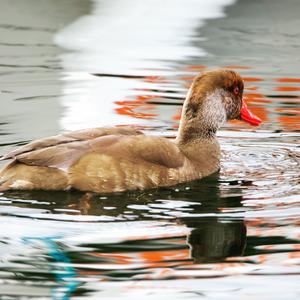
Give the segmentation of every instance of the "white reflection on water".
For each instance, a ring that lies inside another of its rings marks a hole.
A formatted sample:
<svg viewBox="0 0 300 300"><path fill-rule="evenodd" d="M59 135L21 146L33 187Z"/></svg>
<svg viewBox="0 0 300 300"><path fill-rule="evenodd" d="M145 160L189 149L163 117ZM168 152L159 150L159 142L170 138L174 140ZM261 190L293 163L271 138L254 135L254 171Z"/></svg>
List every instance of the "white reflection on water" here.
<svg viewBox="0 0 300 300"><path fill-rule="evenodd" d="M139 88L141 84L138 80L131 79L94 77L95 76L80 73L93 73L127 75L167 75L174 67L175 63L193 56L199 57L206 54L203 50L193 45L193 41L201 39L195 34L196 30L204 24L205 20L224 16L224 7L235 2L234 0L212 0L208 1L188 0L167 0L163 1L155 0L140 1L128 0L105 1L96 0L91 15L82 17L58 33L55 38L56 44L73 52L62 55L62 65L66 72L63 105L66 109L61 121L62 129L73 130L79 128L92 126L133 123L148 123L144 120L113 114L114 102L134 94L132 88Z"/></svg>

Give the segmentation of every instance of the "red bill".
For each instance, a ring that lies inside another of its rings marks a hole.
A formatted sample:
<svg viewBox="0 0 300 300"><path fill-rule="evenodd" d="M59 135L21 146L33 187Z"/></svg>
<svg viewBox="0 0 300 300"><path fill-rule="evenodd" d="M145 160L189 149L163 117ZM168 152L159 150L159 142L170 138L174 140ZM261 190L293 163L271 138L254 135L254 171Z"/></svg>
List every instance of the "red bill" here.
<svg viewBox="0 0 300 300"><path fill-rule="evenodd" d="M241 116L240 114L241 119L242 119L247 122L251 125L253 126L257 126L261 124L261 119L252 113L248 108L244 100L243 101L243 102L241 110Z"/></svg>

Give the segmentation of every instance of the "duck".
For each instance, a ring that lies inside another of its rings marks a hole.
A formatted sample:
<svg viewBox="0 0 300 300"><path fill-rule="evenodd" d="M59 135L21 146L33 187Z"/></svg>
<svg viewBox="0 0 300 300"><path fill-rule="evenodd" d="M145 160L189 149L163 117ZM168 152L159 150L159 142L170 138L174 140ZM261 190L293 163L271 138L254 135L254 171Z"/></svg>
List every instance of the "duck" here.
<svg viewBox="0 0 300 300"><path fill-rule="evenodd" d="M164 137L147 135L137 128L126 126L106 127L85 129L66 133L33 141L4 155L0 159L10 161L0 172L0 191L19 190L29 190L64 191L75 190L94 193L109 193L167 187L203 178L217 172L220 168L221 151L216 135L217 130L228 120L237 119L243 120L254 126L258 126L262 121L249 110L243 97L244 84L240 74L231 70L220 69L199 74L195 77L184 101L180 121L176 138L172 140Z"/></svg>

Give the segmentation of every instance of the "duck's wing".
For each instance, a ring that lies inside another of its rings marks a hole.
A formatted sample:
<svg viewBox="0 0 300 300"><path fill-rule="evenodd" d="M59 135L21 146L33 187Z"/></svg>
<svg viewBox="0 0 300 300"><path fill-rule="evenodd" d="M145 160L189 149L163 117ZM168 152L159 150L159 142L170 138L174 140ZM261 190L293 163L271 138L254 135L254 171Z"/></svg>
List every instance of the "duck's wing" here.
<svg viewBox="0 0 300 300"><path fill-rule="evenodd" d="M95 139L99 137L110 135L139 135L143 133L137 129L127 126L121 127L113 127L93 128L70 132L58 135L37 140L20 147L8 153L0 158L0 160L11 159L16 159L21 161L21 157L29 157L32 152L38 153L43 152L38 150L45 150L51 148L49 152L55 151L55 147L70 144L75 142L91 140ZM65 147L60 147L61 149Z"/></svg>
<svg viewBox="0 0 300 300"><path fill-rule="evenodd" d="M134 147L129 156L140 158L146 162L150 163L164 167L171 168L179 168L183 166L185 160L185 156L178 147L173 141L163 137L147 136L140 136L134 140Z"/></svg>
<svg viewBox="0 0 300 300"><path fill-rule="evenodd" d="M151 136L139 135L131 135L109 134L111 135L102 136L92 139L59 144L34 150L29 152L24 152L17 155L15 159L18 161L28 165L58 168L66 171L83 156L93 153L108 156L117 161L124 160L128 160L135 164L139 164L145 162L163 167L174 168L182 167L184 160L184 156L176 144L169 140L164 138Z"/></svg>

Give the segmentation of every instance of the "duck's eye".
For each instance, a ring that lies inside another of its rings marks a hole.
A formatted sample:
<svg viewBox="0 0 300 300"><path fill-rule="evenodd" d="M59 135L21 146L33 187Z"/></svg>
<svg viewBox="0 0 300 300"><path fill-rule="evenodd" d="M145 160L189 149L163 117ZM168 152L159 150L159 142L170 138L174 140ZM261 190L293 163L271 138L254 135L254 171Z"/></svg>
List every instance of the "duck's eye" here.
<svg viewBox="0 0 300 300"><path fill-rule="evenodd" d="M234 94L237 95L239 94L239 88L236 86L234 89Z"/></svg>

